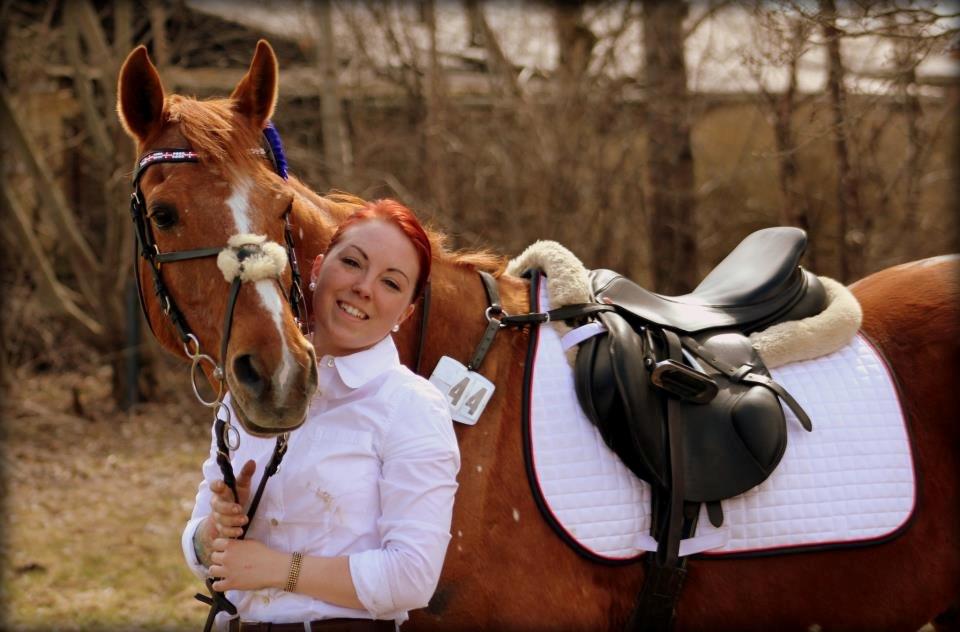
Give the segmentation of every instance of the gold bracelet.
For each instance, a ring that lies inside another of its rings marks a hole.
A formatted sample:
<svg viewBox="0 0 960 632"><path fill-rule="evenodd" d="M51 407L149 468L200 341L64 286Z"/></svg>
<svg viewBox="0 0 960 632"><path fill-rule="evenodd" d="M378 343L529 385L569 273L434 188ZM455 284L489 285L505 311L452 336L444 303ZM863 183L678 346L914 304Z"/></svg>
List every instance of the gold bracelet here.
<svg viewBox="0 0 960 632"><path fill-rule="evenodd" d="M301 552L293 552L286 583L283 589L286 592L294 592L297 584L302 562L302 558L303 556Z"/></svg>

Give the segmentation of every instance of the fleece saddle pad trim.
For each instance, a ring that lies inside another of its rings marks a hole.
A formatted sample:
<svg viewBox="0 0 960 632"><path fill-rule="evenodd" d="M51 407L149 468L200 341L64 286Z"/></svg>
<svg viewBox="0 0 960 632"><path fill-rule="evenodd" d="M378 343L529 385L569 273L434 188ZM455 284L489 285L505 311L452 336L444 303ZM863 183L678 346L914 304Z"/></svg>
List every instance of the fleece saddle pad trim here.
<svg viewBox="0 0 960 632"><path fill-rule="evenodd" d="M725 525L714 529L702 510L696 535L682 542L680 554L707 558L762 555L870 545L893 539L908 527L916 504L916 477L908 432L892 374L880 353L860 334L848 346L828 356L779 367L771 373L801 403L813 419L814 433L806 433L786 407L788 440L784 458L769 480L740 496L723 501ZM650 488L621 463L580 409L574 389L572 372L564 357L559 334L551 325L541 325L532 333L528 349L523 392L523 447L527 473L535 501L548 524L576 552L593 561L612 565L630 563L657 546L650 534ZM545 285L533 278L539 289L538 311L549 308Z"/></svg>

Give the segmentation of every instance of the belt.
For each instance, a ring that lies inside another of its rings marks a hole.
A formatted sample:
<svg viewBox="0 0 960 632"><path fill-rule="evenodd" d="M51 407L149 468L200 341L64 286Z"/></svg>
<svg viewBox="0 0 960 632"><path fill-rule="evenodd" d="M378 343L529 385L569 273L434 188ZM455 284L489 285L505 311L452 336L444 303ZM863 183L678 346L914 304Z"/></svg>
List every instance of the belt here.
<svg viewBox="0 0 960 632"><path fill-rule="evenodd" d="M305 632L306 628L313 632L395 632L396 626L394 620L383 620L344 618L339 618L311 621L308 629L303 622L286 623L248 622L235 618L229 621L229 632Z"/></svg>

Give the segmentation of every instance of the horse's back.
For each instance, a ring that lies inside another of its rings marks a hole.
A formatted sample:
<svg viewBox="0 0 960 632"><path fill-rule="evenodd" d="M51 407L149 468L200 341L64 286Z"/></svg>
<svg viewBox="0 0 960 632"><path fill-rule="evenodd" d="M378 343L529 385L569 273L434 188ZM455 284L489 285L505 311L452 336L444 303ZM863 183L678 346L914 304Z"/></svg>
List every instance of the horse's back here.
<svg viewBox="0 0 960 632"><path fill-rule="evenodd" d="M960 328L960 255L943 255L895 266L875 273L853 284L851 288L864 309L863 329L878 344L885 348L910 347L920 344L933 344L956 354L960 341L955 334Z"/></svg>

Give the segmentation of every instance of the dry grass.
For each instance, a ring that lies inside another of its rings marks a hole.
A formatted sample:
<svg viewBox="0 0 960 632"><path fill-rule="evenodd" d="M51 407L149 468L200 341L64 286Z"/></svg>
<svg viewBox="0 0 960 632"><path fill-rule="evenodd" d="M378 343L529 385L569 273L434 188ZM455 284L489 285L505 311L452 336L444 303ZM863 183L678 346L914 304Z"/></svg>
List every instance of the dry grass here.
<svg viewBox="0 0 960 632"><path fill-rule="evenodd" d="M19 377L3 405L5 504L5 543L2 559L2 581L5 606L3 630L194 630L201 627L207 608L191 598L203 586L183 565L179 544L180 531L190 512L209 435L205 411L188 400L146 405L132 415L116 412L109 403L109 368L71 373ZM185 370L171 377L186 386Z"/></svg>

